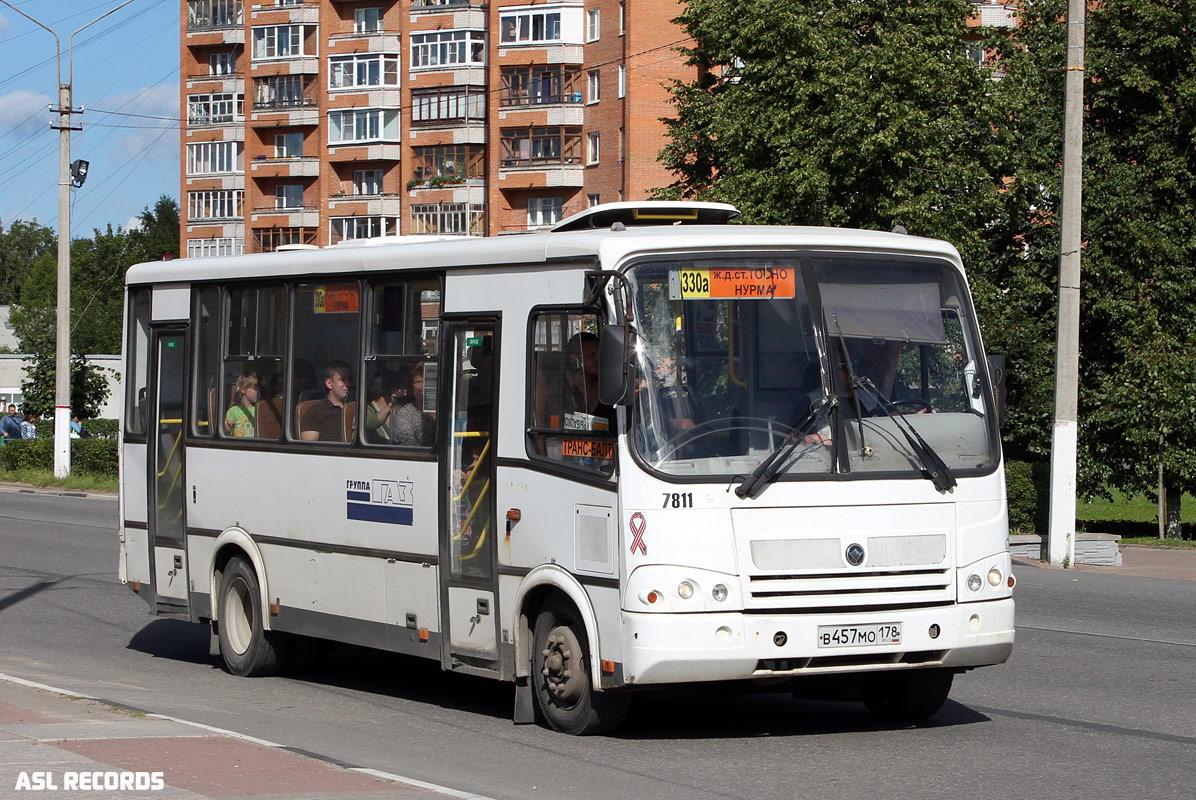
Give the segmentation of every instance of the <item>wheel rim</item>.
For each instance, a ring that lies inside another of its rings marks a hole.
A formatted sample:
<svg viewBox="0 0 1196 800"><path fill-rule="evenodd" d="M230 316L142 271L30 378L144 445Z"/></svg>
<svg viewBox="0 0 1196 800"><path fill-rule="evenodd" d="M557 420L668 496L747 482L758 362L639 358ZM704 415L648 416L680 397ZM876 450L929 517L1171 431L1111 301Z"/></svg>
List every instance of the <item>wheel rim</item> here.
<svg viewBox="0 0 1196 800"><path fill-rule="evenodd" d="M582 658L582 646L572 627L559 625L552 628L548 634L542 654L544 659L542 673L549 698L558 707L568 708L576 705L584 696L587 685L587 677L584 673Z"/></svg>
<svg viewBox="0 0 1196 800"><path fill-rule="evenodd" d="M252 601L247 583L239 577L233 580L226 598L223 624L231 647L239 655L243 655L249 648L252 635Z"/></svg>

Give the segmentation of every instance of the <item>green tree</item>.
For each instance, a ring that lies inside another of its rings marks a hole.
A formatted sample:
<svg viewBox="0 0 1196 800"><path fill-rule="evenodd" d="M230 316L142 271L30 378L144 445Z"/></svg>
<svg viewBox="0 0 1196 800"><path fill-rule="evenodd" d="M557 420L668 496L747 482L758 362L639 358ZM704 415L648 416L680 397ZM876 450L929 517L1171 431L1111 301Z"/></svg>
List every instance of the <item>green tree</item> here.
<svg viewBox="0 0 1196 800"><path fill-rule="evenodd" d="M178 205L174 199L164 195L159 198L152 208L146 207L139 216L141 227L130 232L141 261L159 260L166 257L173 258L179 254L180 240L180 211Z"/></svg>
<svg viewBox="0 0 1196 800"><path fill-rule="evenodd" d="M1090 5L1086 42L1080 411L1080 489L1090 495L1109 487L1155 495L1161 476L1173 517L1170 535L1178 535L1179 492L1196 490L1196 326L1191 319L1196 300L1196 108L1196 42L1190 34L1196 19L1196 3L1191 0L1140 0L1134 3ZM1003 88L1022 100L1012 123L1020 143L1015 189L1008 194L1010 235L1024 245L1020 282L1037 284L1015 314L1017 324L1045 339L1044 345L1025 349L1053 365L1054 288L1058 254L1059 171L1066 1L1040 0L1023 8L1017 43L1026 47L1005 53L1008 74ZM1051 413L1051 374L1039 366L1032 391L1047 416ZM1045 452L1050 437L1031 446Z"/></svg>
<svg viewBox="0 0 1196 800"><path fill-rule="evenodd" d="M678 177L661 195L720 200L737 204L748 222L847 226L888 230L898 223L915 233L949 238L969 259L985 254L984 231L1001 210L998 198L1009 152L990 74L970 60L966 38L977 34L965 24L975 8L965 0L873 0L867 3L845 0L795 3L790 0L690 0L678 21L696 42L687 54L700 71L697 81L672 86L676 117L666 121L670 140L660 158Z"/></svg>
<svg viewBox="0 0 1196 800"><path fill-rule="evenodd" d="M0 305L18 303L20 286L38 258L44 254L56 252L56 236L52 230L34 221L16 220L9 224L6 231L0 224Z"/></svg>

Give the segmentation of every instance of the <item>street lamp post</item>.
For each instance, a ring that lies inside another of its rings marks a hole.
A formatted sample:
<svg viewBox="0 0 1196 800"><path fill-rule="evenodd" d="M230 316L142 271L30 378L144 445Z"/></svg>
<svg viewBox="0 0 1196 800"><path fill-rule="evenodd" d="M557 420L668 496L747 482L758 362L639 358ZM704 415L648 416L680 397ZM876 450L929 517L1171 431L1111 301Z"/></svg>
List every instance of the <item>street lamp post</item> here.
<svg viewBox="0 0 1196 800"><path fill-rule="evenodd" d="M58 123L50 126L59 131L58 257L56 329L54 456L54 472L56 477L63 478L70 474L70 212L69 193L72 183L72 173L70 159L70 130L82 130L71 125L71 114L82 114L82 109L74 109L72 103L73 63L73 39L78 33L132 2L127 0L74 31L68 41L68 79L63 83L61 72L61 50L59 36L50 28L5 0L0 0L3 4L53 35L56 43L56 53L58 96ZM79 186L86 175L86 162L80 162L83 166Z"/></svg>

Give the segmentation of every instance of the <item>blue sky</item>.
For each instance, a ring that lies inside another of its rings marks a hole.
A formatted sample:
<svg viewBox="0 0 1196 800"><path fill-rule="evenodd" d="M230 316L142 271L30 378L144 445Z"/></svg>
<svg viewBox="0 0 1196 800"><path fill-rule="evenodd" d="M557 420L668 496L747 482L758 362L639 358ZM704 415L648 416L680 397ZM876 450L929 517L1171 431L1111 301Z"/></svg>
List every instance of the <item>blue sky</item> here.
<svg viewBox="0 0 1196 800"><path fill-rule="evenodd" d="M94 228L128 227L138 214L164 194L179 199L179 0L134 0L129 5L80 32L74 39L73 106L85 108L85 114L73 117L76 125L82 120L83 130L72 133L71 159L86 159L91 165L84 187L72 190L71 236L90 236ZM56 229L58 214L58 132L49 128L49 104L57 105L54 36L0 3L0 223L5 229L13 219L34 220ZM61 41L63 81L67 79L70 34L120 4L123 0L7 0L54 31Z"/></svg>

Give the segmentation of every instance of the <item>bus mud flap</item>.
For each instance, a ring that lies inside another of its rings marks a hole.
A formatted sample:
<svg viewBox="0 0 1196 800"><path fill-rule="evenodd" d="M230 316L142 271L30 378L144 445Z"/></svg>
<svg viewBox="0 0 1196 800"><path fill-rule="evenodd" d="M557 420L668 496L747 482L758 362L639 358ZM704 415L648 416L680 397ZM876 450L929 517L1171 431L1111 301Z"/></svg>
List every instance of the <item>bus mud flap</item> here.
<svg viewBox="0 0 1196 800"><path fill-rule="evenodd" d="M513 723L518 724L531 724L535 722L534 698L529 678L516 678L516 685Z"/></svg>

